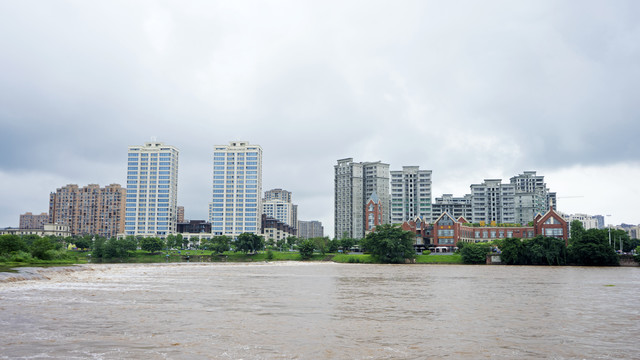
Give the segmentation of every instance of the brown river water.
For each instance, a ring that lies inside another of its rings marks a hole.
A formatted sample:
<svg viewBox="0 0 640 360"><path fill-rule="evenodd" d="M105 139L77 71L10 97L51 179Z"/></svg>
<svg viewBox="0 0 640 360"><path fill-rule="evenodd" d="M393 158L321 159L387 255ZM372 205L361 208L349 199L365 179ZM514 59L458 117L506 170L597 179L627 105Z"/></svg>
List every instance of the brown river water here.
<svg viewBox="0 0 640 360"><path fill-rule="evenodd" d="M414 265L381 265L281 262L277 263L203 264L103 264L85 265L70 269L26 269L21 273L0 275L0 359L442 359L640 359L640 268L532 267L504 266Z"/></svg>

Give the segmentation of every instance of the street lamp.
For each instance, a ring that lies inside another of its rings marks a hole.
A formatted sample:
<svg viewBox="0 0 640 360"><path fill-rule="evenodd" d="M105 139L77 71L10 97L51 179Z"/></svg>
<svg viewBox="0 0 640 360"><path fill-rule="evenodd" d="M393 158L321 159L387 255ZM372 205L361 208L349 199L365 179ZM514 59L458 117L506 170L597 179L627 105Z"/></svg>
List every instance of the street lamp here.
<svg viewBox="0 0 640 360"><path fill-rule="evenodd" d="M609 244L611 247L611 224L609 221L608 230L609 240ZM605 215L608 217L611 217L610 213L609 215Z"/></svg>

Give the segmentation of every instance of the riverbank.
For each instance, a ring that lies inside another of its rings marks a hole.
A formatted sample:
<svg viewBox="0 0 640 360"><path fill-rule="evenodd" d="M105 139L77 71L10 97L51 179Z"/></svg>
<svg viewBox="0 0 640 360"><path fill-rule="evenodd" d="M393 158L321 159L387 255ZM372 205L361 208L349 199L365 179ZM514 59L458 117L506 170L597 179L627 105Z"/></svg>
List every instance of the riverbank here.
<svg viewBox="0 0 640 360"><path fill-rule="evenodd" d="M151 254L139 251L134 253L129 258L103 259L92 259L89 253L76 257L76 261L58 262L49 261L0 263L0 273L14 272L18 269L22 269L30 267L62 267L81 264L92 263L169 263L196 262L259 262L282 261L303 261L298 252L288 252L270 251L250 254L230 252L222 254L214 254L210 252L199 250L188 250L186 251L173 251L169 253L159 253ZM364 263L371 264L376 262L371 255L358 253L344 254L328 253L330 254L314 254L311 259L305 261L345 263ZM457 254L445 255L416 255L415 264L463 264L461 257Z"/></svg>

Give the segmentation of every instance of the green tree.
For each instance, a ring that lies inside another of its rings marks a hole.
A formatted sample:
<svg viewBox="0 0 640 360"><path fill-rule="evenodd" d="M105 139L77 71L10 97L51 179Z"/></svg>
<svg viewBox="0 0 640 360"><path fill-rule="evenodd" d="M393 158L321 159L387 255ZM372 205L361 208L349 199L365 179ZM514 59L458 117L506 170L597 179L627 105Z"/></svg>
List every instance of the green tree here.
<svg viewBox="0 0 640 360"><path fill-rule="evenodd" d="M376 227L375 231L370 233L361 241L361 245L376 258L379 262L386 263L404 263L406 259L411 259L415 258L415 251L413 245L415 236L412 232L403 230L397 225L384 224Z"/></svg>
<svg viewBox="0 0 640 360"><path fill-rule="evenodd" d="M217 254L221 254L229 250L231 240L228 236L220 235L221 236L216 236L211 239L210 244L210 248L213 252Z"/></svg>
<svg viewBox="0 0 640 360"><path fill-rule="evenodd" d="M128 249L129 245L128 241L124 239L111 238L104 244L104 249L103 258L126 258L129 256Z"/></svg>
<svg viewBox="0 0 640 360"><path fill-rule="evenodd" d="M574 239L568 249L570 262L580 265L595 266L604 266L619 265L619 257L613 248L608 242L608 229L590 229L585 231L581 239L578 240Z"/></svg>
<svg viewBox="0 0 640 360"><path fill-rule="evenodd" d="M329 238L327 237L317 237L311 239L315 245L315 249L318 250L323 256L327 251Z"/></svg>
<svg viewBox="0 0 640 360"><path fill-rule="evenodd" d="M241 233L238 237L235 243L236 247L236 251L240 251L245 253L254 252L264 249L264 239L260 236L250 233Z"/></svg>
<svg viewBox="0 0 640 360"><path fill-rule="evenodd" d="M282 251L285 244L286 244L286 240L284 239L280 239L276 241L276 245L279 250L280 248L280 251Z"/></svg>
<svg viewBox="0 0 640 360"><path fill-rule="evenodd" d="M570 224L570 232L571 236L570 241L571 243L575 241L581 241L585 232L585 230L582 223L578 220L573 220Z"/></svg>
<svg viewBox="0 0 640 360"><path fill-rule="evenodd" d="M336 239L330 240L332 239L327 238L327 252L332 253L336 253L338 250L340 246L340 241Z"/></svg>
<svg viewBox="0 0 640 360"><path fill-rule="evenodd" d="M564 240L539 235L531 239L527 239L523 241L523 246L524 262L521 264L540 265L565 265L567 261L567 251Z"/></svg>
<svg viewBox="0 0 640 360"><path fill-rule="evenodd" d="M503 239L499 247L501 254L501 260L503 264L512 265L523 264L525 258L524 251L524 246L520 238L507 238Z"/></svg>
<svg viewBox="0 0 640 360"><path fill-rule="evenodd" d="M72 243L74 243L77 249L87 249L91 247L92 242L91 238L88 238L84 236L80 237L78 237L72 240L68 240Z"/></svg>
<svg viewBox="0 0 640 360"><path fill-rule="evenodd" d="M0 255L5 255L16 252L21 251L28 251L27 245L19 236L11 234L7 234L3 235L0 235Z"/></svg>
<svg viewBox="0 0 640 360"><path fill-rule="evenodd" d="M49 260L52 258L49 251L55 249L55 244L47 237L40 237L34 241L30 247L30 252L33 257L38 258L44 260Z"/></svg>
<svg viewBox="0 0 640 360"><path fill-rule="evenodd" d="M286 238L286 244L288 245L289 249L292 249L294 245L299 244L301 240L298 238L294 236L290 236Z"/></svg>
<svg viewBox="0 0 640 360"><path fill-rule="evenodd" d="M151 253L159 251L163 248L165 242L161 239L156 237L145 237L141 239L139 243L142 250L146 251Z"/></svg>
<svg viewBox="0 0 640 360"><path fill-rule="evenodd" d="M463 262L467 264L486 264L486 256L491 250L491 246L487 243L482 242L480 243L470 243L465 245L460 252Z"/></svg>
<svg viewBox="0 0 640 360"><path fill-rule="evenodd" d="M138 246L138 242L136 238L133 236L128 236L123 239L123 241L124 247L129 251L136 251Z"/></svg>
<svg viewBox="0 0 640 360"><path fill-rule="evenodd" d="M307 260L311 258L312 258L315 247L315 242L310 239L306 239L301 242L299 246L299 250L302 260Z"/></svg>
<svg viewBox="0 0 640 360"><path fill-rule="evenodd" d="M176 239L175 235L171 234L169 234L166 238L165 243L166 241L166 248L169 249L176 247Z"/></svg>
<svg viewBox="0 0 640 360"><path fill-rule="evenodd" d="M356 240L352 238L347 237L343 237L343 238L339 240L340 244L340 246L342 249L344 253L349 253L351 248L355 245L356 245Z"/></svg>

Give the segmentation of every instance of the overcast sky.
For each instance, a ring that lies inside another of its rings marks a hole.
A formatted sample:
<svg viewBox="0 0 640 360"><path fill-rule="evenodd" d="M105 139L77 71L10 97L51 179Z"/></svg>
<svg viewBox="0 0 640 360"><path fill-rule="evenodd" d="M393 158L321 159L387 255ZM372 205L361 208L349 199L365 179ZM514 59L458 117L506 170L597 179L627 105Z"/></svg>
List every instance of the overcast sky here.
<svg viewBox="0 0 640 360"><path fill-rule="evenodd" d="M46 1L0 1L0 227L18 225L21 212L47 212L49 193L67 184L126 184L127 147L155 139L180 148L178 204L185 206L187 219L206 219L211 195L213 146L243 139L264 148L263 189L281 188L291 191L299 209L299 220L322 220L327 235L333 236L333 166L342 158L390 163L392 171L413 164L433 171L433 198L449 192L458 197L470 192L469 186L490 178L508 179L527 170L535 170L557 194L560 212L610 215L610 223L640 223L640 141L640 1L267 1Z"/></svg>

